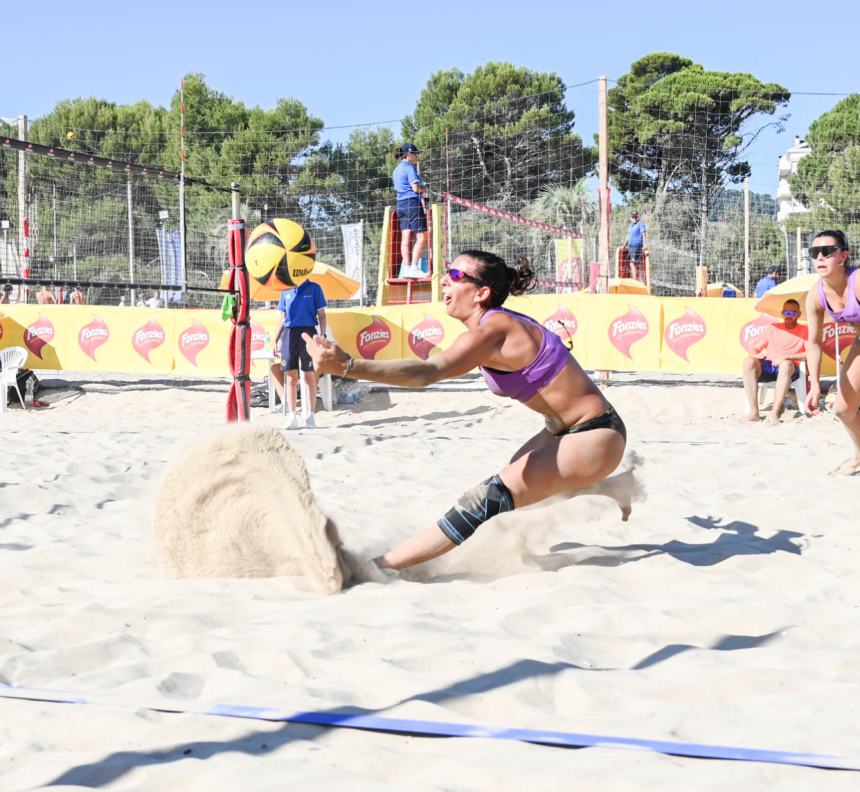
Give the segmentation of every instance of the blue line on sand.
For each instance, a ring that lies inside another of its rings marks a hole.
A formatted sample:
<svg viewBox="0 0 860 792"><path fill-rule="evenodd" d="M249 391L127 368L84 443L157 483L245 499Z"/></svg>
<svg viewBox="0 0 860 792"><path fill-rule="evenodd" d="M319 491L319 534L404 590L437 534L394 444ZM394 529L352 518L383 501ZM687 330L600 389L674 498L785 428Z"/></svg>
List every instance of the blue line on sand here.
<svg viewBox="0 0 860 792"><path fill-rule="evenodd" d="M155 705L113 700L74 692L0 685L0 697L45 702L96 705L167 712L297 723L402 734L431 736L505 739L551 746L575 748L594 747L647 750L670 755L698 758L759 762L860 771L860 758L669 741L557 731L494 727L471 724L407 719L331 712L296 712L264 707L236 705L216 705L210 708L196 708L164 703Z"/></svg>

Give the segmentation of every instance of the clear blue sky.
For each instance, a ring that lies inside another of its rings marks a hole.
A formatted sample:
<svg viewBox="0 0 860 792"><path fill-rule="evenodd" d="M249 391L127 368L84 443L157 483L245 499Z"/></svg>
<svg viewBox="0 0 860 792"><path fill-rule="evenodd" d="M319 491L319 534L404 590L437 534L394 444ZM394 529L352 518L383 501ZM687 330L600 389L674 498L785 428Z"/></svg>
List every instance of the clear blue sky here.
<svg viewBox="0 0 860 792"><path fill-rule="evenodd" d="M795 94L788 109L792 115L783 134L764 133L750 153L753 191L775 193L777 158L822 113L839 101L840 95L860 91L854 44L860 23L858 0L812 2L761 0L706 5L688 2L575 2L571 0L497 0L440 0L424 3L357 1L248 3L213 0L207 3L155 0L129 4L96 0L82 5L50 0L39 5L10 2L2 13L5 77L0 94L0 117L43 116L61 99L92 96L127 104L143 99L166 107L185 72L203 72L210 86L248 104L271 108L280 97L296 97L330 127L399 119L410 112L431 73L455 66L467 73L490 60L510 62L540 71L555 71L568 86L591 81L604 74L611 79L625 74L633 61L652 51L676 52L712 70L749 72L763 81L779 82ZM589 143L596 128L596 90L590 86L569 91L568 103L577 115L577 130Z"/></svg>

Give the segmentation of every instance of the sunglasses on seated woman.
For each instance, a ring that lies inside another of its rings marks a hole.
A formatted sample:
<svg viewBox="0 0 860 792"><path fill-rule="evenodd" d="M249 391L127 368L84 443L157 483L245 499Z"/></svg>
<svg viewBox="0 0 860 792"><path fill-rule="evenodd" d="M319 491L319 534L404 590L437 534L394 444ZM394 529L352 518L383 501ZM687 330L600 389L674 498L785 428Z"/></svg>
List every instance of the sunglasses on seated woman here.
<svg viewBox="0 0 860 792"><path fill-rule="evenodd" d="M827 258L833 255L838 251L845 249L840 245L821 245L817 246L810 246L809 251L810 259L814 260L818 258L819 254L823 254L824 257Z"/></svg>
<svg viewBox="0 0 860 792"><path fill-rule="evenodd" d="M455 282L460 282L465 280L479 286L487 285L480 279L472 276L457 268L446 268L446 273L451 280Z"/></svg>

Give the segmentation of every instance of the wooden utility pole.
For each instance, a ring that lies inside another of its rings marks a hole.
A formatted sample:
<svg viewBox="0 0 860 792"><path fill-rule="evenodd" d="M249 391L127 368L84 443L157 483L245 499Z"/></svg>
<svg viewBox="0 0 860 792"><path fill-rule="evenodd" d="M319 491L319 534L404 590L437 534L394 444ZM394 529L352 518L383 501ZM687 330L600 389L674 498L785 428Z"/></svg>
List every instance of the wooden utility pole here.
<svg viewBox="0 0 860 792"><path fill-rule="evenodd" d="M30 278L30 244L29 211L27 193L27 153L22 150L18 150L18 244L19 264L21 276L25 278ZM28 134L28 124L26 115L20 115L18 119L18 139L26 142ZM27 303L29 296L29 287L19 288L19 302Z"/></svg>
<svg viewBox="0 0 860 792"><path fill-rule="evenodd" d="M134 234L133 197L132 174L127 174L127 217L128 239L128 251L129 275L130 283L135 283L135 257ZM136 306L136 291L133 287L130 291L130 296L131 306Z"/></svg>
<svg viewBox="0 0 860 792"><path fill-rule="evenodd" d="M750 297L750 195L750 186L748 175L744 180L744 297Z"/></svg>
<svg viewBox="0 0 860 792"><path fill-rule="evenodd" d="M600 269L599 292L608 293L609 287L610 230L609 228L610 210L608 178L608 136L607 113L607 76L600 76L598 81L599 87L598 109L599 119L599 140L598 144L599 164L599 215L598 238L598 258Z"/></svg>
<svg viewBox="0 0 860 792"><path fill-rule="evenodd" d="M610 218L610 207L608 177L608 134L607 111L607 79L605 75L601 75L598 81L599 89L598 105L599 123L599 139L598 143L599 165L599 193L598 258L600 270L599 286L598 291L604 294L609 294ZM594 373L603 383L604 388L608 383L610 374L609 370L599 370Z"/></svg>

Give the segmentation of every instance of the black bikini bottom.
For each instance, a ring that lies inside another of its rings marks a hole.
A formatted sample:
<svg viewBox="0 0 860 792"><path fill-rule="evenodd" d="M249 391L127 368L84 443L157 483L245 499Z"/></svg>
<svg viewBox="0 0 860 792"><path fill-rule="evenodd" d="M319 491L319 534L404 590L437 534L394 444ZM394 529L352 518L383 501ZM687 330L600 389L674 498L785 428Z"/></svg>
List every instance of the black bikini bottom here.
<svg viewBox="0 0 860 792"><path fill-rule="evenodd" d="M586 422L574 425L556 433L558 437L571 434L603 428L608 428L614 430L620 434L626 441L627 435L625 424L612 406L610 405L608 409L602 414L596 418Z"/></svg>

